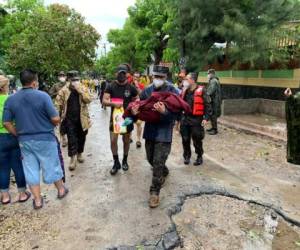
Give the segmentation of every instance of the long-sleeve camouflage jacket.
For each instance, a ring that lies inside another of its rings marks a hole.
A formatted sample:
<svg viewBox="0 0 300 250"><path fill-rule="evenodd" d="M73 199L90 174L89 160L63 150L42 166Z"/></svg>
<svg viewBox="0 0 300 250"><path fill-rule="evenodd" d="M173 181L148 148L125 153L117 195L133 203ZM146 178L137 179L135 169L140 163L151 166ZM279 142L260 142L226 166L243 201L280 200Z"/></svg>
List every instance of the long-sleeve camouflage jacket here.
<svg viewBox="0 0 300 250"><path fill-rule="evenodd" d="M210 79L208 84L206 93L210 96L213 114L214 115L218 117L221 116L221 87L218 78L214 77Z"/></svg>
<svg viewBox="0 0 300 250"><path fill-rule="evenodd" d="M88 108L88 104L92 102L92 97L89 91L85 86L81 85L80 86L80 114L81 124L84 131L88 130L91 126L91 122ZM67 83L58 93L58 94L55 100L55 105L61 117L62 121L64 120L66 116L68 100L70 96L71 92L70 87L70 83Z"/></svg>
<svg viewBox="0 0 300 250"><path fill-rule="evenodd" d="M52 86L48 92L48 93L52 99L55 99L59 92L65 85L65 83L57 82L59 83L56 83Z"/></svg>

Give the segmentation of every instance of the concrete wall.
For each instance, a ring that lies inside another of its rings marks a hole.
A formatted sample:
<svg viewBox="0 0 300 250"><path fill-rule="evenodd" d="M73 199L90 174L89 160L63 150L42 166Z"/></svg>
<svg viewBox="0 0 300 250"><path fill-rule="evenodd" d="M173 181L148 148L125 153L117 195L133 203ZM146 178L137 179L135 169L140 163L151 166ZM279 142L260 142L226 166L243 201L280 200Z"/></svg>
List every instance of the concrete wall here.
<svg viewBox="0 0 300 250"><path fill-rule="evenodd" d="M276 117L285 118L285 102L283 101L270 100L266 99L254 98L252 99L231 99L223 100L222 105L222 115L248 114L259 113L261 113L274 116Z"/></svg>

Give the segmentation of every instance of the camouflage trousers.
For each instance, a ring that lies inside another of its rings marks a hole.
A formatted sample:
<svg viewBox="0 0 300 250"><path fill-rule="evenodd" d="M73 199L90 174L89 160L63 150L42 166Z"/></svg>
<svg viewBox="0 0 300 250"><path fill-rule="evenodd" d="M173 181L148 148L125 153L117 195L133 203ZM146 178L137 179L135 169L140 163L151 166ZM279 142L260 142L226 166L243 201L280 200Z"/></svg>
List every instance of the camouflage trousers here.
<svg viewBox="0 0 300 250"><path fill-rule="evenodd" d="M159 195L162 186L165 180L165 177L169 174L169 170L166 166L166 162L170 153L171 149L171 143L164 143L146 140L146 144L145 145L146 149L147 159L150 164L153 168L152 185L151 183L150 192L151 194L155 194Z"/></svg>
<svg viewBox="0 0 300 250"><path fill-rule="evenodd" d="M217 123L218 118L217 115L213 114L212 114L209 119L210 119L211 123L212 129L216 129L214 130L218 131L218 121Z"/></svg>

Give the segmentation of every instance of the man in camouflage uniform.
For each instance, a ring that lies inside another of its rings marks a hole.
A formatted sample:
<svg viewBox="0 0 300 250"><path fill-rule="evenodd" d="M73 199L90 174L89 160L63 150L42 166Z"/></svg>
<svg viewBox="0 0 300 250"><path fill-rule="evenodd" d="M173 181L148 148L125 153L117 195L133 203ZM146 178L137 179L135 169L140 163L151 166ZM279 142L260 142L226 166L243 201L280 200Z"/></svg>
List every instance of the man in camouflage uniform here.
<svg viewBox="0 0 300 250"><path fill-rule="evenodd" d="M71 171L75 170L77 166L77 161L82 164L84 161L83 155L86 137L88 130L91 126L90 116L89 115L88 104L92 101L92 97L87 88L80 83L80 79L78 71L69 71L68 74L68 79L70 80L59 92L57 96L55 101L55 105L59 112L62 121L61 126L63 130L67 134L68 140L68 154L71 159L70 162L69 168Z"/></svg>
<svg viewBox="0 0 300 250"><path fill-rule="evenodd" d="M67 78L65 72L61 71L58 75L58 82L53 85L49 91L49 94L52 99L55 100L59 92L66 84ZM67 140L66 135L62 130L62 128L60 128L60 134L62 146L65 147L67 146Z"/></svg>
<svg viewBox="0 0 300 250"><path fill-rule="evenodd" d="M208 85L206 95L210 96L212 108L212 114L210 117L211 124L212 128L206 131L211 135L216 135L218 132L217 118L221 116L221 88L220 83L218 77L216 77L215 71L214 69L210 69L209 71L208 69Z"/></svg>
<svg viewBox="0 0 300 250"><path fill-rule="evenodd" d="M53 85L49 91L49 95L50 95L52 99L55 99L61 89L66 85L66 81L67 79L66 75L62 70L58 75L58 82Z"/></svg>
<svg viewBox="0 0 300 250"><path fill-rule="evenodd" d="M297 92L294 96L292 93L291 89L287 89L285 92L286 97L287 95L286 108L287 130L288 141L287 142L287 161L293 164L295 164L300 165L300 92Z"/></svg>
<svg viewBox="0 0 300 250"><path fill-rule="evenodd" d="M172 140L173 136L173 129L175 122L175 120L178 115L169 111L167 107L162 102L158 102L152 108L161 114L161 120L157 123L146 122L144 129L145 148L148 162L149 162L153 169L152 182L150 189L149 207L154 208L158 207L160 203L159 198L160 191L169 173L169 170L166 165L166 162L171 151ZM166 81L169 70L167 67L161 66L154 66L153 73L154 78L153 83L142 92L140 96L140 100L145 100L151 97L153 92L166 92L173 93L177 95L179 94L177 90L174 86ZM135 106L132 111L135 116L139 111L139 106Z"/></svg>

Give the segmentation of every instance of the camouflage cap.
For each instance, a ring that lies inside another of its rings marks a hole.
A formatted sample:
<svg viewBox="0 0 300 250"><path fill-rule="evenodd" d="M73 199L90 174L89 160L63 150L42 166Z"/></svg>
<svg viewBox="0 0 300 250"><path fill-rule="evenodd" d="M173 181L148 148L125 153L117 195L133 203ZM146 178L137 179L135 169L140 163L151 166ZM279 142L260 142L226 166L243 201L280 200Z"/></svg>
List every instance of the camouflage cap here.
<svg viewBox="0 0 300 250"><path fill-rule="evenodd" d="M169 68L164 66L156 65L153 68L153 72L152 72L154 76L167 76L167 75L169 72Z"/></svg>
<svg viewBox="0 0 300 250"><path fill-rule="evenodd" d="M215 69L209 69L207 73L208 74L214 74L215 76Z"/></svg>
<svg viewBox="0 0 300 250"><path fill-rule="evenodd" d="M4 71L0 69L0 75L4 75L5 77L5 75Z"/></svg>
<svg viewBox="0 0 300 250"><path fill-rule="evenodd" d="M60 71L58 74L58 76L66 76L65 72L64 71Z"/></svg>
<svg viewBox="0 0 300 250"><path fill-rule="evenodd" d="M72 71L67 72L67 78L70 79L80 79L80 77L79 72L75 70L70 70Z"/></svg>

